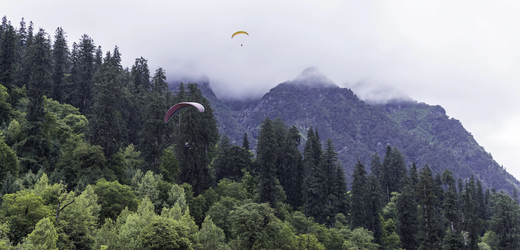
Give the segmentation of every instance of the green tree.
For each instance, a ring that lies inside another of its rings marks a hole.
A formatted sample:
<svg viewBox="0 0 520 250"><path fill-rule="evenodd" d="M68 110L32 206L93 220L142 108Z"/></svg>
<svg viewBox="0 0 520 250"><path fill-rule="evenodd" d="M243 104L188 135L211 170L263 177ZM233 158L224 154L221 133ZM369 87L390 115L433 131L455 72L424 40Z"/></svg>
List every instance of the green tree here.
<svg viewBox="0 0 520 250"><path fill-rule="evenodd" d="M9 239L15 244L19 243L21 240L35 229L35 225L43 218L51 216L52 212L48 206L44 205L44 201L41 197L27 191L19 191L13 194L7 194L2 197L2 207L0 211L0 214L2 218L2 222L8 222L10 227Z"/></svg>
<svg viewBox="0 0 520 250"><path fill-rule="evenodd" d="M205 219L201 226L200 234L199 239L200 237L201 250L227 250L231 248L225 243L225 235L223 230L215 225L212 221L210 216L208 215Z"/></svg>
<svg viewBox="0 0 520 250"><path fill-rule="evenodd" d="M101 207L99 217L99 223L104 222L106 218L110 218L114 221L121 212L126 206L131 211L135 211L137 208L139 202L136 197L134 193L129 186L119 184L119 181L109 182L104 179L99 179L93 187L94 192L98 197L98 203Z"/></svg>
<svg viewBox="0 0 520 250"><path fill-rule="evenodd" d="M380 245L373 243L374 238L371 232L363 228L357 228L353 230L352 231L350 238L344 242L343 247L343 249L353 250L356 249L360 249L375 250L380 248Z"/></svg>
<svg viewBox="0 0 520 250"><path fill-rule="evenodd" d="M294 245L296 240L295 236L286 224L277 219L274 215L273 210L267 203L257 204L259 203L250 203L237 207L234 211L230 212L230 218L232 225L233 240L229 244L238 249L294 249Z"/></svg>
<svg viewBox="0 0 520 250"><path fill-rule="evenodd" d="M183 229L182 230L183 225L177 221L161 217L155 217L148 226L144 227L142 235L141 242L143 249L160 250L184 250L193 249L192 244L188 237Z"/></svg>
<svg viewBox="0 0 520 250"><path fill-rule="evenodd" d="M174 182L177 180L177 176L179 175L180 171L179 167L179 163L175 155L174 148L175 147L171 146L166 149L164 149L160 159L161 159L161 163L159 167L160 169L160 173L162 174L165 181Z"/></svg>
<svg viewBox="0 0 520 250"><path fill-rule="evenodd" d="M94 242L94 233L97 226L100 211L101 207L98 203L98 198L94 191L93 187L89 184L80 195L74 198L74 202L70 204L67 208L63 210L60 216L60 225L62 226L63 230L68 236L70 241L75 245L76 249L86 249Z"/></svg>
<svg viewBox="0 0 520 250"><path fill-rule="evenodd" d="M58 234L55 227L48 217L40 220L36 225L34 230L27 237L27 242L23 244L23 249L46 250L56 250L58 249L56 245L58 238Z"/></svg>
<svg viewBox="0 0 520 250"><path fill-rule="evenodd" d="M12 150L4 141L4 137L0 134L0 162L2 162L2 166L0 169L0 183L4 183L4 182L9 174L14 176L15 177L19 176L18 175L19 169L19 163L17 155Z"/></svg>
<svg viewBox="0 0 520 250"><path fill-rule="evenodd" d="M91 145L77 136L75 136L68 139L67 142L63 147L64 152L56 168L63 173L66 182L70 188L74 188L78 186L92 184L99 178L103 178L113 179L113 173L107 169L107 163L102 148L98 145Z"/></svg>
<svg viewBox="0 0 520 250"><path fill-rule="evenodd" d="M12 106L9 102L10 96L6 87L0 84L0 125L7 125L11 118L12 110Z"/></svg>

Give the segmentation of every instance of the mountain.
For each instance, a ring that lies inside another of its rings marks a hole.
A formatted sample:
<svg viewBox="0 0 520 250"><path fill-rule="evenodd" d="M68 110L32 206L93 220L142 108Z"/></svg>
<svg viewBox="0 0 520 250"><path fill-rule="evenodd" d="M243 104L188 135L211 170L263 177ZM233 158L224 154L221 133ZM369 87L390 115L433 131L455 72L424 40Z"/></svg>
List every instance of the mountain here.
<svg viewBox="0 0 520 250"><path fill-rule="evenodd" d="M253 149L256 145L256 141L262 121L267 117L273 119L280 117L287 126L295 125L299 130L304 140L308 130L311 126L318 129L321 140L332 139L341 160L344 165L348 182L358 158L370 171L370 156L377 152L383 160L387 145L398 148L405 158L405 162L410 166L414 160L419 169L428 164L435 174L450 168L456 178L464 179L474 175L476 179L481 180L483 188L494 188L512 194L514 189L519 187L520 183L494 160L491 155L484 150L458 120L448 117L443 107L429 105L411 100L403 101L391 101L385 104L369 104L359 99L350 89L339 87L315 68L308 68L293 80L281 83L260 98L251 100L220 100L213 92L208 82L198 83L205 96L211 103L218 122L220 133L228 135L234 143L241 145L243 134L247 133Z"/></svg>

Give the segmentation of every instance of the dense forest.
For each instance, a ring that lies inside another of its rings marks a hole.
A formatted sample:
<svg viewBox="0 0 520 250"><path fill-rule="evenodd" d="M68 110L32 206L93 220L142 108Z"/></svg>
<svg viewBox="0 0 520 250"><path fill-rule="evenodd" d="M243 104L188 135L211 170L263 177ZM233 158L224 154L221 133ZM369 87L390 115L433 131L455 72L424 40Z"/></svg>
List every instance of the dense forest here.
<svg viewBox="0 0 520 250"><path fill-rule="evenodd" d="M408 163L397 147L386 146L384 154L373 153L369 167L358 160L351 175L345 174L332 138L321 138L319 128L311 127L303 134L294 126L278 118L262 120L253 152L247 132L243 134L240 145L234 144L226 134L220 134L211 104L195 83L181 84L175 92L169 91L165 71L159 67L152 76L144 58L137 58L131 68L121 66L121 54L117 46L111 51L103 51L88 35L84 35L69 48L65 32L59 27L52 38L43 28L35 31L32 23L26 24L23 19L16 28L4 16L0 29L0 239L0 249L408 249L520 249L520 207L515 193L512 197L501 191L483 187L480 180L456 178L449 169L435 176L428 165L416 166L415 162ZM181 101L194 101L206 106L204 114L187 107L165 124L162 118L169 107ZM346 177L352 180L348 191Z"/></svg>

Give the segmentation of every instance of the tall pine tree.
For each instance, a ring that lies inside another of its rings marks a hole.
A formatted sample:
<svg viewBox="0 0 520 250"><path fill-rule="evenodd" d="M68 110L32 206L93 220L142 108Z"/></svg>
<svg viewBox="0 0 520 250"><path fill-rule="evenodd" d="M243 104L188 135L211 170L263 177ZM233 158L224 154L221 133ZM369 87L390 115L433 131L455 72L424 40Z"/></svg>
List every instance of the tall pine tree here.
<svg viewBox="0 0 520 250"><path fill-rule="evenodd" d="M178 158L181 172L179 177L180 183L185 182L192 185L195 195L202 194L205 189L209 188L212 182L211 176L209 171L210 155L214 147L218 140L218 131L215 118L209 101L203 97L201 91L195 83L189 83L186 92L182 84L177 95L177 101L191 101L201 103L205 108L204 112L200 113L195 109L186 108L182 110L176 115L178 122L175 135L176 155Z"/></svg>
<svg viewBox="0 0 520 250"><path fill-rule="evenodd" d="M55 33L55 38L53 46L52 56L53 60L52 85L51 90L51 98L61 103L65 100L65 88L67 83L66 81L67 77L66 76L69 72L69 58L70 54L65 36L65 33L61 27L58 27Z"/></svg>

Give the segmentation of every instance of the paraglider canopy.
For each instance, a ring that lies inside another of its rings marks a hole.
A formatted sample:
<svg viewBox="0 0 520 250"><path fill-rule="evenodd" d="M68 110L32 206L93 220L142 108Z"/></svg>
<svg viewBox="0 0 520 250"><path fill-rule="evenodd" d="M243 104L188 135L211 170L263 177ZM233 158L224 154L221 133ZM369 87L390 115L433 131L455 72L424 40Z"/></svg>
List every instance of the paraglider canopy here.
<svg viewBox="0 0 520 250"><path fill-rule="evenodd" d="M250 35L245 31L238 31L234 33L233 34L231 37L231 38L235 37L235 36L240 34L244 34L248 36Z"/></svg>
<svg viewBox="0 0 520 250"><path fill-rule="evenodd" d="M243 45L243 44L246 39L243 38L249 36L249 34L245 31L238 31L234 33L233 33L231 37L234 41L235 40L241 44L242 47ZM247 35L248 36L243 36L243 35ZM233 37L238 36L235 38Z"/></svg>
<svg viewBox="0 0 520 250"><path fill-rule="evenodd" d="M164 118L164 122L166 123L170 120L172 116L178 112L179 110L188 106L192 106L198 109L200 113L201 112L204 112L204 106L199 103L195 102L183 102L176 104L169 109L166 114Z"/></svg>

